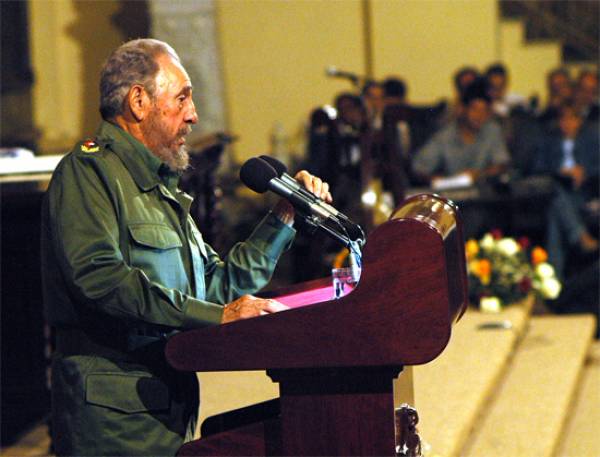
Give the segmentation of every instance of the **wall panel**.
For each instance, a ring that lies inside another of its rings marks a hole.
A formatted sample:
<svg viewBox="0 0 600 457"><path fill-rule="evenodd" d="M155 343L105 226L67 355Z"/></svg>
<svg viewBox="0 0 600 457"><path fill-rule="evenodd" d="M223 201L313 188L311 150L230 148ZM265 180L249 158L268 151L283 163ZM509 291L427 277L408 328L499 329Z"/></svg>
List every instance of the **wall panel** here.
<svg viewBox="0 0 600 457"><path fill-rule="evenodd" d="M310 110L317 105L330 102L337 92L351 88L347 82L325 77L324 70L327 65L336 65L350 71L362 73L364 65L361 5L359 0L330 1L325 0L285 1L257 0L240 1L222 0L218 2L218 27L223 60L224 80L229 129L241 137L235 148L237 161L241 161L251 156L264 153L269 150L269 136L276 122L281 122L285 131L291 137L291 147L297 149L303 147L295 140L299 137Z"/></svg>
<svg viewBox="0 0 600 457"><path fill-rule="evenodd" d="M407 81L409 89L409 100L419 103L427 103L452 94L452 76L456 69L467 64L482 68L496 59L496 27L497 21L496 0L370 0L371 9L373 41L374 77L383 78L389 75L399 75Z"/></svg>

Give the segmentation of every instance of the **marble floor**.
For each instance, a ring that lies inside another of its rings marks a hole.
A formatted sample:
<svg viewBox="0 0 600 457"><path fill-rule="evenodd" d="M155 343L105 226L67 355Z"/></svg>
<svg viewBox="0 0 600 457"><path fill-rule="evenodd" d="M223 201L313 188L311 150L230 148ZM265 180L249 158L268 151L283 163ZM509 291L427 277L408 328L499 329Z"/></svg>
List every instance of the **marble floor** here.
<svg viewBox="0 0 600 457"><path fill-rule="evenodd" d="M0 455L8 457L39 457L52 456L53 454L49 452L50 444L50 438L48 432L48 427L45 421L44 421L34 426L30 430L23 434L17 442L10 446L5 447L0 450Z"/></svg>

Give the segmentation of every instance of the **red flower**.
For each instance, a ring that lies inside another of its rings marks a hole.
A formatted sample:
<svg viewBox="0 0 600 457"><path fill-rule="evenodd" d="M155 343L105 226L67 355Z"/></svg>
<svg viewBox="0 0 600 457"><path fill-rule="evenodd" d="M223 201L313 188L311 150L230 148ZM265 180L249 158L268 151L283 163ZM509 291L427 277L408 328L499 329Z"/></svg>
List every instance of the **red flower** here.
<svg viewBox="0 0 600 457"><path fill-rule="evenodd" d="M532 286L532 282L530 278L529 277L525 277L520 281L519 286L519 290L524 293L528 293L530 290Z"/></svg>
<svg viewBox="0 0 600 457"><path fill-rule="evenodd" d="M518 243L521 247L522 249L526 250L531 244L531 243L528 237L523 236L518 239Z"/></svg>
<svg viewBox="0 0 600 457"><path fill-rule="evenodd" d="M495 240L497 240L501 239L503 235L501 230L499 229L492 229L490 232L492 236Z"/></svg>

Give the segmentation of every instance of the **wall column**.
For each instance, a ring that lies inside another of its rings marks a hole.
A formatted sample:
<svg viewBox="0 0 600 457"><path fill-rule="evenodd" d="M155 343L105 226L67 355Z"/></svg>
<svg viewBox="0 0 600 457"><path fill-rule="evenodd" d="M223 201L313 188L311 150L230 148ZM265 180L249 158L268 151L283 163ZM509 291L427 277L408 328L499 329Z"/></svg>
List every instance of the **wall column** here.
<svg viewBox="0 0 600 457"><path fill-rule="evenodd" d="M192 141L199 136L206 134L224 130L226 125L224 110L222 80L215 21L215 5L213 0L205 0L178 2L159 0L149 0L152 36L168 43L176 50L191 79L194 89L193 97L199 117L199 122L192 134Z"/></svg>
<svg viewBox="0 0 600 457"><path fill-rule="evenodd" d="M40 152L63 152L78 139L81 129L80 118L81 88L79 63L77 59L77 46L64 31L76 16L73 5L63 0L52 2L42 2L34 1L29 3L29 9L31 56L34 73L33 98L33 115L34 125L40 129L41 136L38 142Z"/></svg>

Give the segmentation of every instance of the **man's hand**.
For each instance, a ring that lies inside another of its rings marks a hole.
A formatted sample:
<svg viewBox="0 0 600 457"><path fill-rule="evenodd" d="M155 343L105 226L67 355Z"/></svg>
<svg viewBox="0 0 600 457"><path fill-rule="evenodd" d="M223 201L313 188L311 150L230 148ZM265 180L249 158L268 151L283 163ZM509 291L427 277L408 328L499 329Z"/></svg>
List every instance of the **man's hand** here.
<svg viewBox="0 0 600 457"><path fill-rule="evenodd" d="M329 191L329 184L323 181L318 177L312 175L305 170L301 170L295 175L294 179L304 186L307 190L323 200L328 203L332 203L332 197Z"/></svg>
<svg viewBox="0 0 600 457"><path fill-rule="evenodd" d="M274 300L257 298L251 295L243 295L243 296L225 306L222 318L221 323L226 323L258 316L264 315L289 309L288 307Z"/></svg>
<svg viewBox="0 0 600 457"><path fill-rule="evenodd" d="M309 191L323 200L328 203L332 203L332 197L329 191L329 184L323 181L318 177L312 175L305 170L301 170L296 174L294 178ZM281 199L273 209L274 214L283 222L291 226L293 224L295 212L293 207L286 199Z"/></svg>

